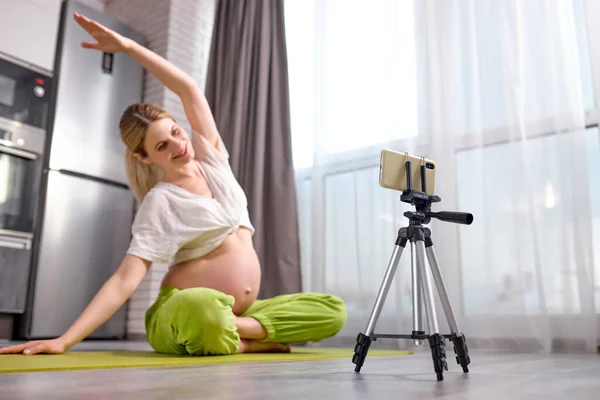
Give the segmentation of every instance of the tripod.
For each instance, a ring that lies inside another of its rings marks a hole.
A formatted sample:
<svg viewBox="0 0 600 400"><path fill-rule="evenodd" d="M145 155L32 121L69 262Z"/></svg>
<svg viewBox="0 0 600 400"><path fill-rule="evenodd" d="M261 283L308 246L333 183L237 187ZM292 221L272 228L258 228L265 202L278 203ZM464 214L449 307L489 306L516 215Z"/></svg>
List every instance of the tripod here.
<svg viewBox="0 0 600 400"><path fill-rule="evenodd" d="M416 345L420 345L422 340L428 340L431 350L434 368L438 381L443 380L443 370L448 370L446 359L445 338L452 340L457 363L462 366L463 372L467 373L470 362L465 335L461 333L454 315L434 249L430 228L423 227L433 218L448 222L470 225L474 219L471 214L456 212L431 212L431 203L442 201L440 197L426 194L425 166L421 164L421 191L412 190L411 177L411 161L406 161L407 189L401 193L401 201L413 205L417 210L405 212L404 216L409 219L409 226L399 229L394 249L377 296L364 333L358 334L352 361L356 366L355 372L359 372L364 363L371 343L379 338L412 339ZM374 330L395 274L400 259L407 242L410 242L411 258L413 331L410 335L376 334ZM434 299L431 274L437 287L440 299L451 333L442 335L439 331ZM422 303L424 303L428 326L428 334L426 334L423 325ZM426 269L425 256L431 268Z"/></svg>

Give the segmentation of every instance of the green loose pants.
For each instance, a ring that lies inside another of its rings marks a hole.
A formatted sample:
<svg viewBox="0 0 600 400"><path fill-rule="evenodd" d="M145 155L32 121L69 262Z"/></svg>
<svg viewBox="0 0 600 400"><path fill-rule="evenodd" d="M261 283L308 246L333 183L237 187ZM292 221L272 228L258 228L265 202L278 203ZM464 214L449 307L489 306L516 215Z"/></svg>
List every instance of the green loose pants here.
<svg viewBox="0 0 600 400"><path fill-rule="evenodd" d="M181 290L168 287L162 287L155 302L147 311L145 317L145 325L148 342L154 350L160 353L183 355L227 355L236 353L241 341L235 323L235 317L232 311L234 297L209 288L193 288ZM240 316L256 318L267 331L267 337L263 341L289 344L323 340L333 336L339 332L346 321L346 310L344 302L336 295L313 293L299 293L282 295L264 300L256 300L250 308Z"/></svg>

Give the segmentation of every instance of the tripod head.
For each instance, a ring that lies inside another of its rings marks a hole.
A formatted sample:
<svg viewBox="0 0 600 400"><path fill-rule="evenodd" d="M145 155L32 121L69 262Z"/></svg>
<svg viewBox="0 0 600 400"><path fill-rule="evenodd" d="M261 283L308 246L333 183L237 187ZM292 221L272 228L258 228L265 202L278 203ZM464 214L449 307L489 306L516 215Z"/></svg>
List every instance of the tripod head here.
<svg viewBox="0 0 600 400"><path fill-rule="evenodd" d="M437 212L431 212L431 203L440 202L441 198L436 195L430 195L426 193L426 175L425 166L421 165L421 186L424 191L417 191L412 189L411 172L411 162L409 159L406 163L407 190L404 190L401 195L401 201L407 203L414 205L416 210L415 212L410 211L403 213L411 222L411 224L428 224L432 218L447 222L469 225L473 222L473 215L469 213L445 211Z"/></svg>

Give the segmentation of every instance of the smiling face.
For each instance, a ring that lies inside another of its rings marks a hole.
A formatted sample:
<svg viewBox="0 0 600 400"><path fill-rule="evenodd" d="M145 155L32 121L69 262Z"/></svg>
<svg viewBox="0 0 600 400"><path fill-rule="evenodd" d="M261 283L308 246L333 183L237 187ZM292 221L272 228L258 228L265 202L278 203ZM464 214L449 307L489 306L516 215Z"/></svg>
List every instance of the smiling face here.
<svg viewBox="0 0 600 400"><path fill-rule="evenodd" d="M125 166L130 187L134 193L137 201L141 202L147 193L162 179L167 179L168 176L175 177L189 171L189 167L194 167L190 163L195 157L194 150L186 132L167 111L153 104L137 103L129 106L125 109L119 122L119 128L122 141L126 148L125 155Z"/></svg>
<svg viewBox="0 0 600 400"><path fill-rule="evenodd" d="M149 124L144 140L144 148L146 153L146 157L139 156L140 161L149 164L154 164L161 168L165 172L179 167L194 159L194 152L191 143L185 130L170 118L161 118Z"/></svg>

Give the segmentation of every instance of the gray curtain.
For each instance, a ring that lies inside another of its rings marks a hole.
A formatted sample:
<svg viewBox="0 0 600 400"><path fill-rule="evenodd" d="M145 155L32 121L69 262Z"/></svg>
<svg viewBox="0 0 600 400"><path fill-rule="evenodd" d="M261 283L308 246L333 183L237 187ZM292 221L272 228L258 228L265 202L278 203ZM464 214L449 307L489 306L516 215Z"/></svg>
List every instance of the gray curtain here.
<svg viewBox="0 0 600 400"><path fill-rule="evenodd" d="M236 177L247 194L251 219L256 229L254 241L263 269L263 279L259 298L269 298L279 294L300 292L302 290L295 185L292 159L287 60L284 24L283 0L219 0L217 4L207 76L206 96L210 104L223 140L229 151L232 168Z"/></svg>

